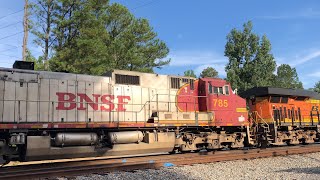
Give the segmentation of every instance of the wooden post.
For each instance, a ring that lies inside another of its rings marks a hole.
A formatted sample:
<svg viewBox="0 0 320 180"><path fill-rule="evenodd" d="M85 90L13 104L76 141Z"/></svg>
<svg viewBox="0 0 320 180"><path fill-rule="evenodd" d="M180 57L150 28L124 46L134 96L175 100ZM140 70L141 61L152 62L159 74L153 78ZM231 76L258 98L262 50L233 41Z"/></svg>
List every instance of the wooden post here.
<svg viewBox="0 0 320 180"><path fill-rule="evenodd" d="M25 0L24 11L23 25L24 29L24 33L22 49L22 57L23 61L26 61L27 48L28 34L28 0Z"/></svg>

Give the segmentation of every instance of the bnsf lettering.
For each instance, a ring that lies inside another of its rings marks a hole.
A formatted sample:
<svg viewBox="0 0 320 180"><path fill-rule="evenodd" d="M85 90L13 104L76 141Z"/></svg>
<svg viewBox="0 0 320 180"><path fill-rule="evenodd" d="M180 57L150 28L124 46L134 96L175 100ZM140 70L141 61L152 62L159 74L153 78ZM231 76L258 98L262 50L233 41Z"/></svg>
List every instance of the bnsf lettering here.
<svg viewBox="0 0 320 180"><path fill-rule="evenodd" d="M97 94L92 94L92 99L86 94L79 93L76 95L72 93L68 93L58 92L56 94L58 97L58 104L56 108L56 110L71 110L75 109L80 110L86 110L89 106L95 111L101 110L102 111L114 111L112 110L121 111L126 111L125 104L127 104L131 100L131 96L116 96L116 98L118 102L119 103L116 103L117 108L115 110L115 102L114 104L115 96L107 94L103 95ZM76 99L78 95L79 102L77 104ZM98 103L101 102L100 104Z"/></svg>

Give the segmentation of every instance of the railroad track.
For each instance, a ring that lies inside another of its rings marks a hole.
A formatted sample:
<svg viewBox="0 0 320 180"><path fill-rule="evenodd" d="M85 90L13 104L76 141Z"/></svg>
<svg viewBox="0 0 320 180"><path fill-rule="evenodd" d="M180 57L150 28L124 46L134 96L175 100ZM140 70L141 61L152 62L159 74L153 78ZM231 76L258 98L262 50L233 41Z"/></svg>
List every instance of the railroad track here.
<svg viewBox="0 0 320 180"><path fill-rule="evenodd" d="M58 176L71 177L77 175L81 175L93 173L103 173L117 171L131 171L141 169L157 169L163 167L170 166L187 165L205 163L246 159L263 158L268 157L311 153L320 152L320 144L315 145L281 147L265 149L234 150L230 151L222 151L206 152L182 154L163 155L153 156L131 157L112 159L105 159L85 160L66 162L49 163L41 164L24 165L4 167L0 168L0 179L19 179L47 177L60 177Z"/></svg>

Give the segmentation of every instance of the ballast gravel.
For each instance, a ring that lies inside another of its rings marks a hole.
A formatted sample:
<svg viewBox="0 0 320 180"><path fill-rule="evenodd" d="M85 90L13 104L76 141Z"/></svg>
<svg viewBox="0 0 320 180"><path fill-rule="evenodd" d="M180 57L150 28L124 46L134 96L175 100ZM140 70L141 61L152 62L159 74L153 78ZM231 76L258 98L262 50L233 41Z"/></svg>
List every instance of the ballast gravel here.
<svg viewBox="0 0 320 180"><path fill-rule="evenodd" d="M179 166L165 167L158 170L140 170L132 172L120 172L101 174L96 174L71 178L71 179L84 180L101 180L108 179L116 180L131 179L135 180L146 179L158 180L184 179L197 180L202 179L207 180L215 179L219 180L240 179L287 179L320 180L320 153L311 153L313 154L297 155L292 155L288 156L267 158L248 160L242 160L204 164L198 164L190 166ZM63 178L58 178L62 180Z"/></svg>

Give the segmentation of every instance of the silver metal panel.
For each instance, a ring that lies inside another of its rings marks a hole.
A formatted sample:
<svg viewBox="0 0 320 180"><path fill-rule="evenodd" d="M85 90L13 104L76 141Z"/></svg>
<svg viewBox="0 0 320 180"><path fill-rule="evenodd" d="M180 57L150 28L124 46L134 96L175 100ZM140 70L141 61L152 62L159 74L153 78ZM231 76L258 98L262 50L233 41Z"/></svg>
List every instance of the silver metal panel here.
<svg viewBox="0 0 320 180"><path fill-rule="evenodd" d="M27 122L27 111L26 113L27 108L26 104L27 100L27 83L23 83L17 82L15 84L16 95L16 99L15 108L16 109L15 114L15 119L19 121L17 122Z"/></svg>
<svg viewBox="0 0 320 180"><path fill-rule="evenodd" d="M0 122L3 122L4 104L4 100L5 88L5 81L1 80L0 81Z"/></svg>
<svg viewBox="0 0 320 180"><path fill-rule="evenodd" d="M157 100L157 89L153 88L149 88L150 102L150 108L151 112L153 112L157 111L157 103L158 105Z"/></svg>
<svg viewBox="0 0 320 180"><path fill-rule="evenodd" d="M104 102L108 104L101 104L100 110L101 112L101 121L104 122L111 122L112 118L112 114L114 113L110 112L113 110L112 107L114 108L114 105L107 102ZM111 84L105 83L101 83L101 94L103 97L103 101L109 100L107 101L113 102L112 95L113 94L111 90L111 88L113 88ZM103 110L101 110L101 109L103 106ZM101 100L100 103L103 103Z"/></svg>
<svg viewBox="0 0 320 180"><path fill-rule="evenodd" d="M80 122L86 122L86 110L77 110L77 121ZM78 81L77 92L83 94L87 93L86 92L86 83L82 81ZM80 99L78 95L76 101L79 102L80 102ZM81 106L80 105L80 103L77 103L77 107Z"/></svg>
<svg viewBox="0 0 320 180"><path fill-rule="evenodd" d="M97 76L85 75L77 74L77 80L79 81L94 82L98 82L109 83L111 78L109 77Z"/></svg>
<svg viewBox="0 0 320 180"><path fill-rule="evenodd" d="M124 102L125 103L127 104L123 104L124 110L125 108L124 114L125 112L125 116L124 121L133 121L133 114L136 114L134 113L133 112L133 100L132 100L134 97L132 93L132 86L125 86L124 89L123 95L126 96L127 96L131 99L129 100L130 99L125 99Z"/></svg>
<svg viewBox="0 0 320 180"><path fill-rule="evenodd" d="M151 114L150 113L150 101L149 103L150 99L149 88L143 88L141 89L142 91L142 95L141 97L143 106L142 108L143 116L139 115L139 121L141 118L141 121L145 121L149 118Z"/></svg>
<svg viewBox="0 0 320 180"><path fill-rule="evenodd" d="M123 112L121 112L117 109L119 109L118 98L116 97L124 95L123 94L123 86L119 85L115 85L114 88L114 98L115 96L114 103L115 107L114 112L114 120L115 122L124 121L125 115L125 113Z"/></svg>
<svg viewBox="0 0 320 180"><path fill-rule="evenodd" d="M15 92L16 94L15 87L15 82L5 81L4 101L3 120L5 122L15 122L15 99L16 101Z"/></svg>
<svg viewBox="0 0 320 180"><path fill-rule="evenodd" d="M176 95L178 90L172 89L170 89L170 102L176 102ZM177 103L171 103L170 106L170 108L169 108L171 112L177 112L178 110L176 104Z"/></svg>
<svg viewBox="0 0 320 180"><path fill-rule="evenodd" d="M76 113L77 109L75 108L67 111L66 112L66 117L67 117L65 121L68 122L76 122ZM76 83L74 80L69 80L65 83L67 83L67 91L65 92L71 93L75 95L77 94L76 88L77 90Z"/></svg>
<svg viewBox="0 0 320 180"><path fill-rule="evenodd" d="M40 113L39 108L39 101L38 97L39 97L38 91L39 87L38 83L28 83L27 86L28 90L27 88L27 122L39 122L39 114L42 114L43 112ZM43 122L43 120L40 121Z"/></svg>
<svg viewBox="0 0 320 180"><path fill-rule="evenodd" d="M137 121L144 121L144 114L143 107L144 102L142 102L142 96L147 96L145 95L146 94L142 95L142 88L138 86L132 86L131 88L132 90L131 101L133 105L132 106L133 113L133 117L132 121L136 122Z"/></svg>
<svg viewBox="0 0 320 180"><path fill-rule="evenodd" d="M49 116L51 112L50 109L52 103L50 101L50 93L51 89L49 88L50 84L48 83L50 83L49 79L42 79L40 80L39 89L39 96L40 100L39 105L39 121L42 122L50 122L50 116Z"/></svg>
<svg viewBox="0 0 320 180"><path fill-rule="evenodd" d="M93 90L95 91L92 93L96 95L96 99L95 97L92 97L92 99L96 104L97 102L98 109L95 111L93 111L93 115L94 119L93 118L92 122L101 122L102 114L101 108L100 108L102 104L101 105L101 100L102 90L101 92L102 87L102 83L98 81L99 82L95 82L94 85Z"/></svg>
<svg viewBox="0 0 320 180"><path fill-rule="evenodd" d="M93 113L94 111L92 107L89 105L93 103L84 103L84 105L86 108L87 117L86 120L88 122L93 122L94 120L94 113ZM93 101L94 101L94 99L92 95L94 94L94 83L90 82L86 82L86 93L89 98Z"/></svg>
<svg viewBox="0 0 320 180"><path fill-rule="evenodd" d="M170 104L169 95L169 90L167 89L158 89L157 92L158 106L158 110L162 112L168 111L170 109L168 109Z"/></svg>
<svg viewBox="0 0 320 180"><path fill-rule="evenodd" d="M67 85L68 81L63 79L64 80L58 80L58 88L59 92L68 92L68 88ZM67 122L67 111L65 110L59 110L59 117L58 122ZM64 102L65 107L71 106L71 104L66 102L65 104Z"/></svg>
<svg viewBox="0 0 320 180"><path fill-rule="evenodd" d="M77 76L76 74L68 73L51 72L45 71L40 71L39 73L39 77L43 79L48 79L65 80L75 80L73 81L77 80Z"/></svg>
<svg viewBox="0 0 320 180"><path fill-rule="evenodd" d="M50 96L50 102L53 102L50 105L49 118L51 123L52 122L61 122L59 111L57 110L56 109L58 105L58 98L56 93L59 92L59 81L55 79L50 79L50 92L49 90Z"/></svg>

